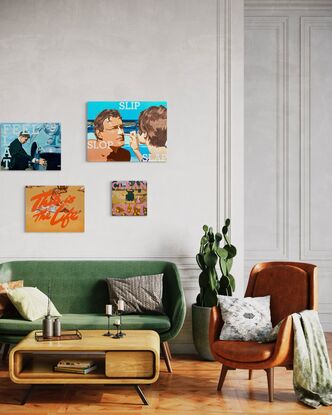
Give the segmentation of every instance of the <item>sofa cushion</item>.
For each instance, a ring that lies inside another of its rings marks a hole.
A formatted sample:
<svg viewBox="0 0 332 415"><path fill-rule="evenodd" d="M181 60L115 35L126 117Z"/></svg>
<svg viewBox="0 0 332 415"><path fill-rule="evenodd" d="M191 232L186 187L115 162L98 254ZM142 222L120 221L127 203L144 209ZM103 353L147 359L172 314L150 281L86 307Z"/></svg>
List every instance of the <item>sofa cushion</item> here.
<svg viewBox="0 0 332 415"><path fill-rule="evenodd" d="M106 279L108 287L110 299L110 304L116 305L119 299L124 301L124 314L131 314L135 313L144 314L149 314L153 313L164 314L162 301L163 285L163 274L156 274L154 275L144 275L118 279L116 278L108 278Z"/></svg>
<svg viewBox="0 0 332 415"><path fill-rule="evenodd" d="M226 359L236 362L257 362L264 361L268 359L272 356L274 349L275 343L262 343L246 341L247 342L236 341L232 341L221 340L215 341L212 345L212 351L218 355Z"/></svg>
<svg viewBox="0 0 332 415"><path fill-rule="evenodd" d="M62 316L58 311L54 305L45 294L35 287L20 287L22 288L8 289L7 292L8 297L19 313L23 318L27 320L34 321L43 317L47 314L48 310L52 316Z"/></svg>
<svg viewBox="0 0 332 415"><path fill-rule="evenodd" d="M164 315L126 315L122 316L123 330L153 330L159 333L167 332L171 327L170 319ZM79 329L84 330L95 329L99 329L107 331L107 319L104 315L98 314L63 314L60 318L62 330ZM28 321L21 319L0 319L0 332L4 334L19 335L25 335L34 330L41 330L42 324L42 319L34 321ZM111 325L114 320L119 317L115 316L111 318Z"/></svg>

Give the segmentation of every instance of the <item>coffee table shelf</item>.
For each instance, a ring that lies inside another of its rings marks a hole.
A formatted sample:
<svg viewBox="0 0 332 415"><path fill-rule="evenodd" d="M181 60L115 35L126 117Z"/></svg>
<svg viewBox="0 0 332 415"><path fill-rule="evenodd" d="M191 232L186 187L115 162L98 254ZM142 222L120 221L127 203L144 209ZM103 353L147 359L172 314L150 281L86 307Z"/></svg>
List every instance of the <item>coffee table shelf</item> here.
<svg viewBox="0 0 332 415"><path fill-rule="evenodd" d="M91 378L100 379L105 379L105 360L102 358L89 355L84 356L84 358L92 359L97 363L97 368L93 371L87 374L79 374L68 372L55 372L53 369L60 359L66 358L67 359L77 359L77 355L65 355L65 358L61 355L39 356L35 356L31 354L26 354L22 353L22 369L15 375L20 379L29 379L29 384L31 379L35 377L39 382L40 378L57 379L55 378L61 379L65 377L67 379L93 379Z"/></svg>

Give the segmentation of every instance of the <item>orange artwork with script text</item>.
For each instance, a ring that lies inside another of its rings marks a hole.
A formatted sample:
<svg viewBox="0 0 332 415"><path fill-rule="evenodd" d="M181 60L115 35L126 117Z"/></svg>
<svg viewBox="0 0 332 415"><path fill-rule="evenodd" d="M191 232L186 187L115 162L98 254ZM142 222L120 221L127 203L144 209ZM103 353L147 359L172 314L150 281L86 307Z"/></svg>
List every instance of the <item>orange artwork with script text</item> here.
<svg viewBox="0 0 332 415"><path fill-rule="evenodd" d="M25 228L26 232L84 232L84 195L85 191L84 186L26 186L26 224Z"/></svg>

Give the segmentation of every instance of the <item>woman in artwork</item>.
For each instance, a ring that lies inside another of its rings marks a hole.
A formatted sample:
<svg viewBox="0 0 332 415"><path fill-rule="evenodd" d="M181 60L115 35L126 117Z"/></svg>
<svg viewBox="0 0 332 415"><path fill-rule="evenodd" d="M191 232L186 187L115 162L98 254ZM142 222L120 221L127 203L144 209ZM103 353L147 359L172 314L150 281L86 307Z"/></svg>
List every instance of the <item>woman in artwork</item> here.
<svg viewBox="0 0 332 415"><path fill-rule="evenodd" d="M139 161L167 161L167 109L162 105L158 106L152 106L141 112L138 120L139 128L138 134L134 130L130 134L130 145ZM148 148L150 154L148 160L144 160L139 148L144 142Z"/></svg>

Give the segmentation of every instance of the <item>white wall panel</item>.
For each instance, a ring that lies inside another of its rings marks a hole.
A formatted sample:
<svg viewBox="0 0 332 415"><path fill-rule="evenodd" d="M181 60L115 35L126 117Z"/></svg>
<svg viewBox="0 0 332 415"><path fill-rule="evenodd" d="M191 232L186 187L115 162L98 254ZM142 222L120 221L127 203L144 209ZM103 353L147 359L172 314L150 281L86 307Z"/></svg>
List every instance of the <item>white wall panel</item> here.
<svg viewBox="0 0 332 415"><path fill-rule="evenodd" d="M332 331L332 221L331 217L332 151L331 131L332 125L330 110L332 103L332 0L327 0L245 0L246 37L245 66L245 189L245 244L246 248L245 269L245 284L252 265L257 262L274 260L304 261L318 265L319 299L319 309L323 328ZM285 27L283 31L275 28L277 22Z"/></svg>
<svg viewBox="0 0 332 415"><path fill-rule="evenodd" d="M288 91L287 87L288 63L287 35L288 19L284 17L265 17L250 17L246 18L245 35L245 136L245 199L246 203L245 214L245 235L246 257L251 260L260 257L272 259L279 258L286 258L287 254L287 157L288 135Z"/></svg>
<svg viewBox="0 0 332 415"><path fill-rule="evenodd" d="M332 121L331 113L332 95L332 17L302 17L301 22L301 95L301 132L302 164L301 177L302 181L301 220L303 237L302 242L301 259L309 261L324 259L332 260L332 219L331 215L332 205L331 193L332 183L332 145L331 141Z"/></svg>

